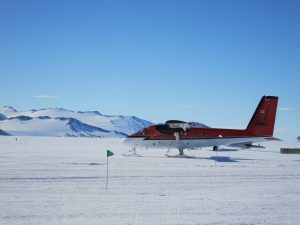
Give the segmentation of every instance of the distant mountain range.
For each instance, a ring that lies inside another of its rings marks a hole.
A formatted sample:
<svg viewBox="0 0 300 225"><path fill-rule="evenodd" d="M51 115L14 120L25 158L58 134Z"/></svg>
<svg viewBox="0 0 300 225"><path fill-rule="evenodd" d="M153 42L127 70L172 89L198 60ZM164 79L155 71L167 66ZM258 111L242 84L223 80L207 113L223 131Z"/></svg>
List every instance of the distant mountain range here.
<svg viewBox="0 0 300 225"><path fill-rule="evenodd" d="M37 110L24 111L20 112L10 106L6 106L0 109L0 135L27 136L60 136L83 137L124 137L128 134L136 132L141 129L152 124L145 120L132 116L114 116L104 115L97 111L80 111L76 112L71 110L67 110L63 108L52 108Z"/></svg>

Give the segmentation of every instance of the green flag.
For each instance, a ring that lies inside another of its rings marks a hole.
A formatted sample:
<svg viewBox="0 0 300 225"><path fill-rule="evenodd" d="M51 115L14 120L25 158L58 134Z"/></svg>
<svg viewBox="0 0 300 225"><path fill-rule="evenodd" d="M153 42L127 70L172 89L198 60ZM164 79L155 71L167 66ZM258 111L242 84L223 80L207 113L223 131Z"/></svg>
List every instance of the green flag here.
<svg viewBox="0 0 300 225"><path fill-rule="evenodd" d="M114 154L112 151L108 150L107 151L107 157L113 156Z"/></svg>

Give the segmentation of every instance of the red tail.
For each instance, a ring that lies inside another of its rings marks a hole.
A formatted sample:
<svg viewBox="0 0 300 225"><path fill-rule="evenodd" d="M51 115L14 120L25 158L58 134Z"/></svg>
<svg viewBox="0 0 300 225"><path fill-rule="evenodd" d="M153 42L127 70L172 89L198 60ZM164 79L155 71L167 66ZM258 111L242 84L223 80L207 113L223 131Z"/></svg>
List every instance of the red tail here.
<svg viewBox="0 0 300 225"><path fill-rule="evenodd" d="M249 132L256 136L273 136L276 114L278 101L278 97L272 96L263 96L260 102L257 107L255 112L252 117L246 129Z"/></svg>

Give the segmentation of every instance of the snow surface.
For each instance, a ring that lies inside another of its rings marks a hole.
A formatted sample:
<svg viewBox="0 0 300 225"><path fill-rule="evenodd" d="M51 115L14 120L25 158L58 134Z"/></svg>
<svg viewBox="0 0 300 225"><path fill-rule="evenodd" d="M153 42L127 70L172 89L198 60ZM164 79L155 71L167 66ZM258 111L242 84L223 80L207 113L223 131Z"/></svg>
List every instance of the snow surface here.
<svg viewBox="0 0 300 225"><path fill-rule="evenodd" d="M71 225L120 225L125 224L140 225L144 224L153 225L166 224L170 225L189 224L291 224L299 224L300 218L300 155L280 154L280 147L300 147L300 142L274 142L264 143L267 149L254 149L237 151L236 149L222 149L216 153L208 149L185 152L195 158L169 158L164 156L166 151L153 149L137 151L144 157L126 157L122 155L130 150L119 138L96 139L90 138L17 137L4 137L0 138L0 225L26 225L33 224L54 225L58 224ZM105 189L106 173L106 152L107 148L116 154L109 158L109 179L108 190ZM169 154L178 154L173 149Z"/></svg>

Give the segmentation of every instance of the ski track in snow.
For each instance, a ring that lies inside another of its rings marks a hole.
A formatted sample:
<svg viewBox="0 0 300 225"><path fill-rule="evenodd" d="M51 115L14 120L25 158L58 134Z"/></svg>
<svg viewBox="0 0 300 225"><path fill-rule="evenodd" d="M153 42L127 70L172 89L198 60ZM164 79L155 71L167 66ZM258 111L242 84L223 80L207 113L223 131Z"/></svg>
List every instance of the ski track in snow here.
<svg viewBox="0 0 300 225"><path fill-rule="evenodd" d="M82 138L19 137L17 142L14 137L0 137L0 224L7 225L51 224L90 225L102 224L115 225L139 225L143 224L152 225L235 224L299 224L300 218L300 155L287 155L279 153L281 147L300 147L300 142L272 142L264 144L267 149L254 149L237 151L227 148L216 153L208 149L185 152L195 158L169 158L164 156L167 150L141 150L137 152L144 157L124 157L122 153L127 153L130 149L122 143L122 139L114 138L99 139ZM115 155L109 158L109 177L108 190L105 189L106 177L106 149L113 151ZM170 154L178 154L173 149Z"/></svg>

